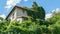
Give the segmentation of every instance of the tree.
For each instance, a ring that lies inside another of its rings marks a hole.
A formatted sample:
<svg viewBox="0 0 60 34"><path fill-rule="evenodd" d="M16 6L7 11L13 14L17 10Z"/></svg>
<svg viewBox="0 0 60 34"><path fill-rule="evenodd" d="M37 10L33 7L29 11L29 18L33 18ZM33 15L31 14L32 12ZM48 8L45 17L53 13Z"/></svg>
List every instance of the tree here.
<svg viewBox="0 0 60 34"><path fill-rule="evenodd" d="M52 17L46 20L53 24L60 20L60 11L58 12L59 11L55 11L52 13Z"/></svg>
<svg viewBox="0 0 60 34"><path fill-rule="evenodd" d="M33 2L32 9L34 11L34 15L36 19L44 19L45 17L45 10L42 8L44 7L38 6L36 2Z"/></svg>
<svg viewBox="0 0 60 34"><path fill-rule="evenodd" d="M52 33L50 34L60 34L60 12L56 11L55 10L52 14L52 17L46 20L50 23L52 24L48 26L48 30Z"/></svg>
<svg viewBox="0 0 60 34"><path fill-rule="evenodd" d="M33 2L32 8L28 9L28 15L32 17L33 18L32 21L36 21L38 18L40 20L44 20L45 18L45 11L43 7L39 6L38 6L36 2Z"/></svg>
<svg viewBox="0 0 60 34"><path fill-rule="evenodd" d="M0 19L0 20L4 20L1 16Z"/></svg>

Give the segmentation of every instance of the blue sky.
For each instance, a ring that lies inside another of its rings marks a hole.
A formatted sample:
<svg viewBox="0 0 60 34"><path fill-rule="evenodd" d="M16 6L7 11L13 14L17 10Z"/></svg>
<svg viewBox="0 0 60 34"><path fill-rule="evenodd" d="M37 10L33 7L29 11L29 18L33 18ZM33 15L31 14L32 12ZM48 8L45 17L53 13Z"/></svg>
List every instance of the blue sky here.
<svg viewBox="0 0 60 34"><path fill-rule="evenodd" d="M60 0L0 0L0 16L4 17L5 18L9 13L15 5L20 6L25 6L30 8L32 5L33 1L36 1L39 6L43 6L44 10L45 8L46 14L50 14L52 10L57 9L55 8L60 8L60 4L59 6L60 2Z"/></svg>

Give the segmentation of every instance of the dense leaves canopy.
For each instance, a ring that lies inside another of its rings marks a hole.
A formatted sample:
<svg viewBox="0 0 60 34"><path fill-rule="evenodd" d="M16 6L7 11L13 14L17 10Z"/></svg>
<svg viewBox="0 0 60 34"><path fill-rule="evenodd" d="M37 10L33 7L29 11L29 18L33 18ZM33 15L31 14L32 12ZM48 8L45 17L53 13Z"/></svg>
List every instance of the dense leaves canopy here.
<svg viewBox="0 0 60 34"><path fill-rule="evenodd" d="M45 16L45 12L43 8L41 6L39 7L34 1L32 8L28 9L28 16L29 14L28 18L27 16L28 20L26 20L21 23L17 21L16 20L12 21L9 19L6 20L0 17L0 34L60 34L60 13L58 12L59 13L55 13L51 14L54 15L50 18L46 20L44 20Z"/></svg>

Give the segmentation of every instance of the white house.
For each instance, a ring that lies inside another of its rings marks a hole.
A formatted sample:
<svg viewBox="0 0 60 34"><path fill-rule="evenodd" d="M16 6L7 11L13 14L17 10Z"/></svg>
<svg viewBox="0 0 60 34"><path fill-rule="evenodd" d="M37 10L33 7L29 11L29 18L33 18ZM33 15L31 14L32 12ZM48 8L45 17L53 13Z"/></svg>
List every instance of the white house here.
<svg viewBox="0 0 60 34"><path fill-rule="evenodd" d="M11 19L11 21L15 20L16 19L18 21L22 22L23 21L23 17L27 17L27 9L23 8L24 7L15 6L11 11L6 18L7 19Z"/></svg>

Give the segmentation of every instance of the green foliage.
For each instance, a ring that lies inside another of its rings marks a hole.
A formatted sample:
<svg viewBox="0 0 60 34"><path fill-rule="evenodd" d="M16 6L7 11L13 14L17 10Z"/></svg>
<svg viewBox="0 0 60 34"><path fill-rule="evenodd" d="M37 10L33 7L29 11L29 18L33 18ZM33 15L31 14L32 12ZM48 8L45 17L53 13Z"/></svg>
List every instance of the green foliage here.
<svg viewBox="0 0 60 34"><path fill-rule="evenodd" d="M0 21L3 20L2 16L1 18L0 16Z"/></svg>
<svg viewBox="0 0 60 34"><path fill-rule="evenodd" d="M28 19L28 20L23 22L19 24L20 23L16 21L16 20L11 22L9 21L10 22L8 26L7 23L8 19L7 21L3 20L5 21L0 21L1 22L0 25L0 31L1 33L5 33L8 34L9 32L12 33L10 32L17 34L15 33L26 34L41 34L42 32L41 33L41 28L39 24L34 22L31 21L33 20Z"/></svg>
<svg viewBox="0 0 60 34"><path fill-rule="evenodd" d="M33 17L33 21L35 21L37 19L43 19L44 21L45 17L45 11L43 7L40 6L39 7L35 1L32 6L33 7L27 10L28 11L28 15L32 17Z"/></svg>
<svg viewBox="0 0 60 34"><path fill-rule="evenodd" d="M45 9L44 11L43 7L40 6L40 7L35 3L37 2L34 2L32 8L28 9L28 14L29 16L25 18L29 18L28 19L22 22L23 23L17 21L17 20L12 21L9 19L6 20L0 17L0 34L60 34L60 13L53 13L53 16L50 18L46 20L44 20L45 16Z"/></svg>
<svg viewBox="0 0 60 34"><path fill-rule="evenodd" d="M60 12L53 12L52 17L46 20L50 23L52 23L48 26L48 30L49 30L51 34L60 34Z"/></svg>

